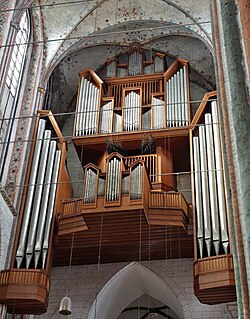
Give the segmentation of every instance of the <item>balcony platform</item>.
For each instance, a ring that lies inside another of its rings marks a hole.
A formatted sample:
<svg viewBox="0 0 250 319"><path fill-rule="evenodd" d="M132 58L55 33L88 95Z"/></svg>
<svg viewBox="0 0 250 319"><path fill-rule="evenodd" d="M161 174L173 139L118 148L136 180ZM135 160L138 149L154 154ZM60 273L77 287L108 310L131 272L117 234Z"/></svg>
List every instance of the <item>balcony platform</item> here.
<svg viewBox="0 0 250 319"><path fill-rule="evenodd" d="M194 263L194 286L195 294L199 300L203 303L212 305L236 300L236 295L234 274L233 265L233 259L232 254L225 254L227 255L222 255L210 257L199 259Z"/></svg>
<svg viewBox="0 0 250 319"><path fill-rule="evenodd" d="M30 314L34 314L38 315L46 312L48 304L48 298L50 287L50 280L48 275L43 270L33 269L12 269L0 272L0 302L6 305L8 313Z"/></svg>
<svg viewBox="0 0 250 319"><path fill-rule="evenodd" d="M68 265L72 236L74 231L74 239L76 244L73 249L72 264L90 264L98 262L98 254L101 241L101 263L118 262L124 261L157 259L174 258L188 258L193 257L193 235L187 233L188 215L188 205L180 200L183 196L179 193L170 193L171 199L164 195L165 202L159 202L157 207L156 202L149 196L155 196L157 193L151 192L141 200L130 201L128 196L123 195L121 199L121 204L114 206L105 206L104 197L99 197L96 203L91 207L83 204L81 199L64 202L64 206L63 213L60 217L58 224L59 228L57 239L55 240L53 266L59 266ZM64 220L71 218L68 229ZM162 207L160 204L164 205L172 201L171 206ZM82 218L82 228L78 227L80 218ZM139 257L139 251L141 251L141 257ZM73 224L75 218L75 228Z"/></svg>

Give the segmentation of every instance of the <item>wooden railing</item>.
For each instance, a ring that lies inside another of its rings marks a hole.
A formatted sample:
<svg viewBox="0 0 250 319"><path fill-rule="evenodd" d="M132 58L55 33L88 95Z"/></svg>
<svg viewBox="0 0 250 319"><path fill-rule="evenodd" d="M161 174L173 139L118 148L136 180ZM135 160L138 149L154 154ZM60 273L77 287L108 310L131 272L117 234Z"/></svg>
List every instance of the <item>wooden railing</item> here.
<svg viewBox="0 0 250 319"><path fill-rule="evenodd" d="M182 209L184 213L188 216L188 209L189 211L188 205L185 199L182 194L183 193L173 192L150 192L149 197L149 206L152 208L156 207L160 207L164 208L167 207L171 208Z"/></svg>
<svg viewBox="0 0 250 319"><path fill-rule="evenodd" d="M157 159L157 155L155 154L151 154L149 155L128 156L123 158L125 166L129 166L137 160L139 159L144 161L148 172L149 178L151 182L157 182L158 180L158 174L159 174L158 170Z"/></svg>
<svg viewBox="0 0 250 319"><path fill-rule="evenodd" d="M63 201L62 204L63 207L62 212L62 216L72 215L76 214L81 213L81 211L83 203L83 199L68 199L70 200Z"/></svg>
<svg viewBox="0 0 250 319"><path fill-rule="evenodd" d="M47 287L46 288L48 292L50 288L50 281L48 276L40 270L32 269L14 269L10 270L6 270L1 272L0 275L0 285L15 284L36 284L43 287Z"/></svg>
<svg viewBox="0 0 250 319"><path fill-rule="evenodd" d="M210 257L199 259L194 263L194 276L200 275L200 274L204 273L208 273L217 271L221 271L231 269L232 271L233 267L233 258L232 254L228 254L226 255L222 255Z"/></svg>

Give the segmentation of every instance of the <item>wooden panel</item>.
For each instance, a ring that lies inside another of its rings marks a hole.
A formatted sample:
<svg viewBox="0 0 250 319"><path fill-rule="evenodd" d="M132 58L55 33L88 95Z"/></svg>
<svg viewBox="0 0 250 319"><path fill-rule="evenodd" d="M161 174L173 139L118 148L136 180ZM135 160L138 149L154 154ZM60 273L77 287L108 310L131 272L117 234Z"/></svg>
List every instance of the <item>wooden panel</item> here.
<svg viewBox="0 0 250 319"><path fill-rule="evenodd" d="M42 270L14 269L10 270L5 270L0 273L0 302L6 304L9 313L14 313L12 312L23 314L21 313L30 314L40 314L46 312L47 308L48 300L48 296L50 288L50 281L48 275Z"/></svg>
<svg viewBox="0 0 250 319"><path fill-rule="evenodd" d="M144 185L143 200L141 204L131 202L128 195L121 197L121 205L116 207L103 207L104 197L98 198L97 207L92 209L82 209L81 213L87 226L85 230L76 232L75 235L73 254L73 264L89 264L96 263L101 240L101 263L111 262L130 261L138 260L139 247L141 247L141 260L154 259L193 257L193 239L192 234L188 235L186 229L187 222L188 206L179 193L173 194L169 197L165 194L163 194L162 206L150 207L149 195L150 191L150 184L145 169L143 180ZM68 232L64 229L65 232L60 232L55 244L54 255L54 266L68 265L72 236L72 225L69 226ZM68 215L59 219L59 228L61 229L63 221ZM167 204L172 206L170 207L163 206Z"/></svg>
<svg viewBox="0 0 250 319"><path fill-rule="evenodd" d="M197 260L194 264L194 285L195 293L197 297L201 302L209 304L216 304L224 302L234 301L236 300L235 283L233 265L233 258L231 254L209 257Z"/></svg>

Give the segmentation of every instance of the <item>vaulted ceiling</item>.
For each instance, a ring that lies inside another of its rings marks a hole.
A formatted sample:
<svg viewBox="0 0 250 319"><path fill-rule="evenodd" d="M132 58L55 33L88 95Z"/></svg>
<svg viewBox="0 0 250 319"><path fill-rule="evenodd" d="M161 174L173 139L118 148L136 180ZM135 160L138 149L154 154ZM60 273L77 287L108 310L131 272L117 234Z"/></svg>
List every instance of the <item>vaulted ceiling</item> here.
<svg viewBox="0 0 250 319"><path fill-rule="evenodd" d="M101 67L109 57L115 56L128 49L129 45L135 42L146 49L154 49L165 53L173 57L178 57L188 60L192 71L191 78L191 85L199 87L199 93L193 95L193 99L201 98L202 94L215 88L215 81L213 59L213 53L209 1L203 0L198 1L192 0L158 0L154 1L146 0L104 0L90 1L86 0L68 1L62 5L55 4L54 0L47 0L46 5L41 8L42 17L43 35L45 41L44 50L43 78L45 82L52 75L52 93L51 107L54 112L63 112L73 109L78 80L78 73L87 67L91 67L95 70Z"/></svg>

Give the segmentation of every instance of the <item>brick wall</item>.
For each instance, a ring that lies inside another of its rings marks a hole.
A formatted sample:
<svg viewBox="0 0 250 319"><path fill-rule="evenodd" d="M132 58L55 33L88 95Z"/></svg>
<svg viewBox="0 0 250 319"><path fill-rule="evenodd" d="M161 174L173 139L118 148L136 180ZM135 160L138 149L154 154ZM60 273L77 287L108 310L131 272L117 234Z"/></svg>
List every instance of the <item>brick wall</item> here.
<svg viewBox="0 0 250 319"><path fill-rule="evenodd" d="M11 239L11 233L13 221L13 215L12 213L6 204L0 193L0 270L7 268L6 267L6 262L8 255L9 243Z"/></svg>
<svg viewBox="0 0 250 319"><path fill-rule="evenodd" d="M150 269L152 274L156 276L169 288L166 292L169 301L177 300L183 312L183 318L187 319L214 318L218 319L231 318L237 318L236 303L223 304L212 306L201 304L195 296L193 292L193 261L190 259L175 259L177 260L159 261L150 261L137 264L139 268ZM100 265L99 272L97 265L75 266L71 268L69 284L69 295L72 300L72 313L68 318L75 319L91 319L90 310L92 305L92 310L100 305L99 298L96 307L94 302L97 295L104 294L107 285L110 285L111 295L113 286L114 296L110 295L107 300L107 304L112 303L114 298L116 298L115 304L119 302L120 298L125 294L130 295L127 288L132 285L133 289L137 289L134 282L124 282L124 286L121 285L119 294L117 294L117 286L113 285L119 276L119 273L129 264L125 263L116 263L114 264L106 264ZM34 318L44 319L52 318L54 319L61 318L58 312L59 304L62 297L66 294L68 279L68 267L61 267L52 269L51 284L52 282L48 311L46 314ZM149 284L145 286L145 279L142 287L148 286L146 292L150 295L150 287L153 283L149 276ZM96 319L112 319L110 315L108 317L104 314L101 316L97 314ZM134 278L143 277L139 275Z"/></svg>

